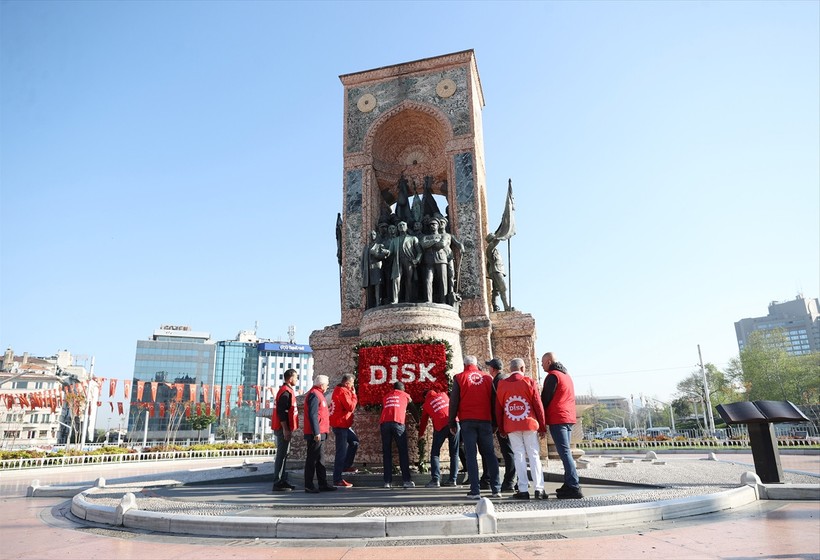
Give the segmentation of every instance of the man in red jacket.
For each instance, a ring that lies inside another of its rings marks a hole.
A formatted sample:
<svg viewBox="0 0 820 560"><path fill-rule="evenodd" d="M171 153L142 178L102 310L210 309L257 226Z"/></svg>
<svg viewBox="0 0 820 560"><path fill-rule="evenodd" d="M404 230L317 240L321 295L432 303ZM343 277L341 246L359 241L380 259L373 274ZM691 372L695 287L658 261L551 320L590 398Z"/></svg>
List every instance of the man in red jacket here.
<svg viewBox="0 0 820 560"><path fill-rule="evenodd" d="M576 415L574 385L564 366L556 360L553 352L548 352L542 356L542 367L547 374L541 394L541 398L549 430L564 468L564 484L556 490L559 499L578 499L583 498L580 488L578 476L574 460L571 454L570 446L572 426L576 423Z"/></svg>
<svg viewBox="0 0 820 560"><path fill-rule="evenodd" d="M336 487L328 484L326 476L326 469L321 461L323 444L327 437L330 430L328 406L324 395L330 381L326 375L316 375L314 379L314 385L307 394L304 404L304 436L307 446L305 467L304 471L305 479L305 493L336 490ZM318 488L312 484L315 475L317 479Z"/></svg>
<svg viewBox="0 0 820 560"><path fill-rule="evenodd" d="M513 495L513 499L529 499L527 460L534 485L534 495L536 499L545 499L543 471L539 451L539 437L544 437L546 430L545 418L537 384L533 379L524 374L525 364L523 359L517 358L510 361L510 375L497 384L496 414L499 434L506 435L514 454L515 469L518 479L518 492Z"/></svg>
<svg viewBox="0 0 820 560"><path fill-rule="evenodd" d="M412 480L409 465L409 455L406 428L405 423L407 406L411 403L411 396L404 391L404 384L400 382L395 382L392 390L384 396L382 405L383 407L380 419L380 429L383 447L384 488L392 488L392 443L395 439L398 450L400 467L402 474L404 488L412 488L416 486Z"/></svg>
<svg viewBox="0 0 820 560"><path fill-rule="evenodd" d="M459 431L457 427L455 433L451 433L449 427L449 404L450 400L446 393L433 390L427 390L425 396L419 428L419 439L423 437L429 420L432 419L433 429L433 437L430 454L431 472L431 479L425 487L432 488L441 486L440 461L440 451L444 441L448 439L448 445L450 460L450 473L447 481L442 484L446 486L457 486L458 465Z"/></svg>
<svg viewBox="0 0 820 560"><path fill-rule="evenodd" d="M340 382L334 389L331 399L330 410L330 425L333 430L335 438L335 454L333 474L334 486L344 488L353 487L351 483L343 479L343 473L355 474L357 470L352 467L359 444L359 439L352 428L353 419L358 400L354 388L354 376L350 374L344 374Z"/></svg>
<svg viewBox="0 0 820 560"><path fill-rule="evenodd" d="M493 498L501 498L498 460L494 452L493 437L494 428L493 377L477 368L477 357L468 355L464 357L465 370L453 378L453 384L450 398L449 421L451 432L455 433L457 422L460 422L461 434L464 443L470 488L467 499L481 499L477 452L481 454L483 466L488 472Z"/></svg>
<svg viewBox="0 0 820 560"><path fill-rule="evenodd" d="M276 452L274 464L274 476L273 491L292 491L295 487L288 482L285 468L293 431L298 428L298 416L295 389L298 379L297 370L289 369L284 372L284 384L279 388L276 398L274 411L271 420L271 426L275 433L276 445Z"/></svg>

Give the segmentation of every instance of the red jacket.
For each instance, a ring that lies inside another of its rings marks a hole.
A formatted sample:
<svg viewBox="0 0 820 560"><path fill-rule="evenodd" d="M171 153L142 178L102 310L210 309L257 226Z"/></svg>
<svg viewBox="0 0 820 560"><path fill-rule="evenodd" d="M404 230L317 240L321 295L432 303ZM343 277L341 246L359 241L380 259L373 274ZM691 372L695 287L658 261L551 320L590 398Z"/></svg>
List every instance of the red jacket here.
<svg viewBox="0 0 820 560"><path fill-rule="evenodd" d="M428 420L432 419L433 431L439 431L448 426L449 412L449 405L450 399L446 393L430 390L427 394L422 409L422 413L419 428L419 436L422 436L426 430Z"/></svg>
<svg viewBox="0 0 820 560"><path fill-rule="evenodd" d="M279 388L276 396L273 413L271 417L271 429L277 430L282 428L282 423L279 414L280 401L284 393L289 393L289 407L287 411L288 426L292 431L298 428L298 412L296 402L296 395L294 389L286 383Z"/></svg>
<svg viewBox="0 0 820 560"><path fill-rule="evenodd" d="M333 390L329 411L330 417L329 419L331 428L351 428L354 418L354 412L356 408L358 400L357 396L353 390L343 385L337 385Z"/></svg>
<svg viewBox="0 0 820 560"><path fill-rule="evenodd" d="M570 375L557 370L552 370L548 372L548 376L554 376L557 381L555 392L549 404L545 409L546 422L550 425L557 424L576 424L576 413L574 385Z"/></svg>
<svg viewBox="0 0 820 560"><path fill-rule="evenodd" d="M458 384L459 400L456 414L461 421L469 420L492 421L493 391L493 378L488 373L481 371L475 364L469 364L464 371L454 377L454 382Z"/></svg>
<svg viewBox="0 0 820 560"><path fill-rule="evenodd" d="M379 423L382 424L386 422L395 422L401 424L405 424L406 412L407 407L411 401L410 395L403 391L395 389L385 395L383 401L383 408Z"/></svg>
<svg viewBox="0 0 820 560"><path fill-rule="evenodd" d="M318 434L326 434L330 432L329 417L329 413L326 400L320 386L314 386L307 394L304 405L304 425L303 432L305 436L311 436L315 435L314 430L318 427ZM314 406L311 400L316 400L316 417L311 420L311 409Z"/></svg>
<svg viewBox="0 0 820 560"><path fill-rule="evenodd" d="M497 387L496 416L499 432L506 433L528 431L545 431L546 427L545 415L537 385L531 378L524 375L520 372L512 372L507 378L500 380Z"/></svg>

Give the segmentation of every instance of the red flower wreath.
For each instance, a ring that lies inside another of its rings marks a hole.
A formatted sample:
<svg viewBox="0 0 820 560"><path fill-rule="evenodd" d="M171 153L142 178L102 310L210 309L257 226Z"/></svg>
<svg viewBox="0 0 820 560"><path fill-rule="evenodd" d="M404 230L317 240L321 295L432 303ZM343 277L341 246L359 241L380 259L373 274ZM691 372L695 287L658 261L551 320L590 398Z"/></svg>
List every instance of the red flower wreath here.
<svg viewBox="0 0 820 560"><path fill-rule="evenodd" d="M431 344L416 343L363 347L359 348L358 361L359 405L381 405L384 395L392 390L394 381L403 381L406 390L411 396L414 403L423 403L424 393L429 389L446 392L448 388L446 345L439 343Z"/></svg>

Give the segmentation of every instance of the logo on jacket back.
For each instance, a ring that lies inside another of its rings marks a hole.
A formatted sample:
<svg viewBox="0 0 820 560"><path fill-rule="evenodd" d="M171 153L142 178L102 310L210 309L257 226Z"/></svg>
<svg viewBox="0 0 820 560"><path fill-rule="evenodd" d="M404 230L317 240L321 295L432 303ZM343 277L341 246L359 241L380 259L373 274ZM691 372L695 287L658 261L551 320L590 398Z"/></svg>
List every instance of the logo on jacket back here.
<svg viewBox="0 0 820 560"><path fill-rule="evenodd" d="M479 372L470 372L468 379L471 385L479 385L483 383L484 379L484 375Z"/></svg>
<svg viewBox="0 0 820 560"><path fill-rule="evenodd" d="M505 403L505 415L510 419L514 421L518 421L526 419L529 415L530 409L530 405L523 397L517 396L510 396Z"/></svg>

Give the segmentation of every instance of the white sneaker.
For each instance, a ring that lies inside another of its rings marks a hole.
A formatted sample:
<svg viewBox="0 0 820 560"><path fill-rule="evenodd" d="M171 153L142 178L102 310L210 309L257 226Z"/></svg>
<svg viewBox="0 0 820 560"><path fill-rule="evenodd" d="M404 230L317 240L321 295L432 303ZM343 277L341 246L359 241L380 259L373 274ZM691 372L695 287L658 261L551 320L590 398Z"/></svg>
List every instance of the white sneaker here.
<svg viewBox="0 0 820 560"><path fill-rule="evenodd" d="M384 483L383 487L388 489L392 487L391 483Z"/></svg>
<svg viewBox="0 0 820 560"><path fill-rule="evenodd" d="M413 488L416 486L414 482L412 481L408 481L403 483L403 488L407 489L409 488Z"/></svg>
<svg viewBox="0 0 820 560"><path fill-rule="evenodd" d="M481 497L480 493L473 494L471 493L467 495L467 499L478 500L481 498Z"/></svg>

